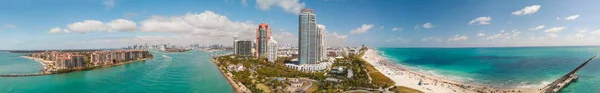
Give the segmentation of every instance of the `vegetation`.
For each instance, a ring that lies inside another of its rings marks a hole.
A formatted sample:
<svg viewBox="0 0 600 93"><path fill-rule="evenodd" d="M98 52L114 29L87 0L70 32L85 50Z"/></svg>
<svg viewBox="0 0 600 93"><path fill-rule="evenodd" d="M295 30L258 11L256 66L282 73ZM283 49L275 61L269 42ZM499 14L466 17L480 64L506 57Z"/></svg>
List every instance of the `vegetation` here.
<svg viewBox="0 0 600 93"><path fill-rule="evenodd" d="M406 87L400 86L395 86L397 87L393 88L393 91L396 93L424 93L424 92L414 89Z"/></svg>
<svg viewBox="0 0 600 93"><path fill-rule="evenodd" d="M275 89L279 86L283 87L287 85L274 79L278 77L299 78L307 78L319 81L325 80L324 72L319 72L309 73L295 70L284 66L283 64L286 59L292 59L284 57L275 61L276 64L260 59L244 57L237 58L237 57L230 55L228 56L223 56L215 58L218 66L226 71L226 67L230 65L234 65L241 64L247 69L243 71L234 72L236 71L230 71L233 75L233 79L240 82L253 92L257 92L280 91ZM264 85L269 86L269 88L265 88L261 86L260 87L256 85Z"/></svg>
<svg viewBox="0 0 600 93"><path fill-rule="evenodd" d="M358 57L360 57L357 59L359 59L366 69L368 73L371 77L372 79L372 83L379 87L384 87L391 86L395 84L394 81L384 75L376 69L370 64L368 62L361 58L364 54L364 52L361 52Z"/></svg>
<svg viewBox="0 0 600 93"><path fill-rule="evenodd" d="M237 72L233 71L228 71L233 74L233 79L240 82L253 92L283 92L282 87L285 88L289 83L282 82L274 79L278 77L295 78L308 78L318 81L313 83L313 86L308 88L307 92L311 93L315 92L336 93L352 90L365 90L382 88L386 88L394 85L395 84L392 80L381 73L366 61L361 58L366 49L361 49L359 54L351 54L335 61L332 66L334 67L339 66L343 66L353 71L353 78L348 78L344 76L331 76L328 78L335 78L342 81L336 82L328 81L324 80L329 77L324 75L327 72L317 72L309 73L295 70L284 66L285 62L290 60L292 58L286 57L280 57L273 63L260 59L244 57L236 57L231 55L227 56L222 56L214 58L217 62L217 65L226 72L227 66L240 64L247 68L246 70ZM420 91L404 87L397 87L392 90L402 93L422 93Z"/></svg>

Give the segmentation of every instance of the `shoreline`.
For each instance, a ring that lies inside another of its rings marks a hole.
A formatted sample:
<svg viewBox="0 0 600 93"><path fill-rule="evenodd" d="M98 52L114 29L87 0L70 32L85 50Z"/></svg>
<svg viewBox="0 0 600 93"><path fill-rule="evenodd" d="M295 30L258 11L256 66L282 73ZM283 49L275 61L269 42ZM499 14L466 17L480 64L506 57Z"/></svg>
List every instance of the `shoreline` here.
<svg viewBox="0 0 600 93"><path fill-rule="evenodd" d="M227 80L229 84L235 93L250 93L250 92L244 85L240 85L233 80L231 76L233 75L231 73L227 73L227 75L221 68L218 64L218 60L217 62L214 58L211 58L211 60L215 65L216 67L217 65L217 68L221 73Z"/></svg>
<svg viewBox="0 0 600 93"><path fill-rule="evenodd" d="M474 84L463 82L429 74L421 72L415 71L406 67L401 66L401 64L393 63L388 60L377 53L378 51L370 47L361 58L363 59L376 68L380 72L389 78L396 82L395 86L403 86L415 89L422 91L426 93L466 93L489 92L503 92L505 91L509 92L516 91L512 93L533 93L540 92L533 88L500 88L488 87L484 85ZM418 84L421 83L421 85Z"/></svg>
<svg viewBox="0 0 600 93"><path fill-rule="evenodd" d="M40 73L24 74L16 74L0 75L0 77L15 77L34 76L40 76L47 75L60 74L72 72L77 71L83 71L96 69L101 68L105 68L109 67L118 66L135 62L141 62L150 59L152 59L152 57L148 58L144 58L132 61L121 62L119 63L109 65L99 66L95 66L80 68L78 68L64 69L64 71L54 72L49 72L41 71ZM31 57L25 56L21 56L21 57L36 61L42 64L44 70L45 68L46 70L46 66L52 62L54 61L49 61L38 58Z"/></svg>

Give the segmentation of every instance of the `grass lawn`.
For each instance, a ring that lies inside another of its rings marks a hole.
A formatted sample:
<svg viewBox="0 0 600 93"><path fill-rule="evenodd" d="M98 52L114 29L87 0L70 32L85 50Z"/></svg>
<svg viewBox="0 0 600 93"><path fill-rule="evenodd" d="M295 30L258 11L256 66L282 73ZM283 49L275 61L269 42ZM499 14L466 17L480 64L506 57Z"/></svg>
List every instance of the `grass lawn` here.
<svg viewBox="0 0 600 93"><path fill-rule="evenodd" d="M366 67L367 72L369 72L368 74L370 75L372 79L372 83L376 85L376 86L383 87L387 87L387 85L393 85L396 83L390 79L376 69L370 64L364 60L365 59L360 58L360 62L361 60L364 64L365 69Z"/></svg>
<svg viewBox="0 0 600 93"><path fill-rule="evenodd" d="M395 86L397 87L392 90L396 93L424 93L424 92L414 89L402 86Z"/></svg>
<svg viewBox="0 0 600 93"><path fill-rule="evenodd" d="M273 93L271 90L273 89L269 89L271 88L263 84L257 84L257 88L263 90L263 92L268 93Z"/></svg>

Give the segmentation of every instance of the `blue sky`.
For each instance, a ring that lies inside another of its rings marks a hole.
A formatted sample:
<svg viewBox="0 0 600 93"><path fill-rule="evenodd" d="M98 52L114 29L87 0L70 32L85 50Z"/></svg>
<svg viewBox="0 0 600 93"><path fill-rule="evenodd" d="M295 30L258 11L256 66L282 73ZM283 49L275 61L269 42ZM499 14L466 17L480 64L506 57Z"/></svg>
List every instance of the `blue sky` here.
<svg viewBox="0 0 600 93"><path fill-rule="evenodd" d="M518 46L563 46L600 45L600 7L597 0L512 0L508 1L492 0L340 0L151 0L33 0L0 0L0 49L70 49L111 48L137 44L176 44L183 45L195 43L206 44L220 44L231 45L232 35L238 35L243 39L251 39L254 35L254 31L261 22L268 23L272 28L275 40L283 44L297 44L298 11L304 8L314 9L317 16L317 22L326 26L328 31L327 38L328 45L333 46L346 45L350 46L364 44L379 47L495 47Z"/></svg>

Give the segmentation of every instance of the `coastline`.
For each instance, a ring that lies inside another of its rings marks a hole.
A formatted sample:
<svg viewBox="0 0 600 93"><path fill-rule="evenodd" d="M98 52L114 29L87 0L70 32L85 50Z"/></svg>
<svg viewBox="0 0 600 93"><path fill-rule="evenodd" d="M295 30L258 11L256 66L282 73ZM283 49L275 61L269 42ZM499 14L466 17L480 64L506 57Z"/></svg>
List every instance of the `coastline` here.
<svg viewBox="0 0 600 93"><path fill-rule="evenodd" d="M4 75L0 75L0 77L14 77L31 76L35 76L48 75L66 73L76 71L82 71L95 69L100 68L104 68L109 67L122 65L135 62L141 62L145 60L152 59L152 57L148 58L146 58L130 61L122 62L114 64L108 65L99 66L95 66L80 68L65 69L64 71L54 72L48 72L42 71L41 73L31 74L18 74ZM25 56L21 56L21 57L36 61L42 64L43 65L43 69L46 69L46 66L52 62L54 61L49 61L38 58L31 57Z"/></svg>
<svg viewBox="0 0 600 93"><path fill-rule="evenodd" d="M216 67L217 65L217 68L221 73L227 80L230 85L234 91L236 93L250 93L250 91L243 85L241 85L237 83L233 80L231 76L233 75L230 73L226 73L221 69L222 68L218 66L218 61L217 61L213 58L211 58L211 60L215 65Z"/></svg>
<svg viewBox="0 0 600 93"><path fill-rule="evenodd" d="M378 51L370 47L361 58L368 62L368 63L372 65L379 71L389 78L396 82L395 86L403 86L419 90L428 93L466 93L489 92L502 92L506 91L509 92L516 91L513 93L534 93L539 92L533 88L518 88L500 89L482 86L474 84L469 84L433 75L416 71L403 67L396 63L392 63L384 57L381 56L377 53ZM418 84L421 83L421 85Z"/></svg>

